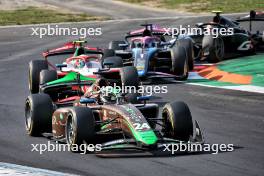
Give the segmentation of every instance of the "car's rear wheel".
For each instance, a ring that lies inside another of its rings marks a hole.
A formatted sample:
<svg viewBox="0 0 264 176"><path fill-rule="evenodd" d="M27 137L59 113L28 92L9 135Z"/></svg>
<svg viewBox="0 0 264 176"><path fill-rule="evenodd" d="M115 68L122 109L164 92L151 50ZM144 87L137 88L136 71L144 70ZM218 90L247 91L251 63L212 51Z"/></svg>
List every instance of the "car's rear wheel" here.
<svg viewBox="0 0 264 176"><path fill-rule="evenodd" d="M184 141L188 141L190 137L193 133L193 125L191 113L187 105L183 102L172 102L174 103L169 103L165 105L162 111L162 115L163 121L164 126L162 130L164 132L164 136L167 137L175 139Z"/></svg>
<svg viewBox="0 0 264 176"><path fill-rule="evenodd" d="M109 44L109 49L118 50L123 50L124 48L118 45L121 44L126 44L126 42L124 41L111 41Z"/></svg>
<svg viewBox="0 0 264 176"><path fill-rule="evenodd" d="M194 66L194 54L193 47L193 43L191 39L187 38L188 39L180 39L179 42L180 46L184 47L186 50L186 52L188 60L188 65L189 71L193 70Z"/></svg>
<svg viewBox="0 0 264 176"><path fill-rule="evenodd" d="M45 132L50 132L51 130L52 119L53 107L52 101L49 95L40 93L42 94L33 94L27 97L25 104L25 116L26 120L25 123L27 134L31 136L38 136Z"/></svg>
<svg viewBox="0 0 264 176"><path fill-rule="evenodd" d="M188 77L189 68L188 64L188 60L186 50L184 47L180 46L177 46L173 48L172 47L171 52L172 68L172 72L174 73L176 77L175 79L180 80L186 80Z"/></svg>
<svg viewBox="0 0 264 176"><path fill-rule="evenodd" d="M69 110L69 113L67 119L65 131L66 137L66 143L70 145L72 150L85 142L88 143L92 143L95 135L95 121L92 110L90 108L86 107L74 107ZM79 150L75 151L78 152Z"/></svg>
<svg viewBox="0 0 264 176"><path fill-rule="evenodd" d="M113 49L104 49L103 52L103 58L115 56L115 50Z"/></svg>
<svg viewBox="0 0 264 176"><path fill-rule="evenodd" d="M56 80L58 78L57 73L57 71L55 70L42 70L40 73L40 84L45 84L52 81Z"/></svg>
<svg viewBox="0 0 264 176"><path fill-rule="evenodd" d="M58 77L57 72L56 70L42 70L40 73L40 85L42 85L52 81L57 80ZM53 99L51 100L55 101L57 99L58 95L59 94L55 91L48 91L50 92L44 92L50 95L49 96Z"/></svg>
<svg viewBox="0 0 264 176"><path fill-rule="evenodd" d="M125 97L126 101L130 102L131 103L141 103L136 98L141 95L138 93L137 92L139 84L139 79L137 69L133 66L127 66L120 69L120 73L121 83L126 90L126 94ZM131 90L131 92L128 91Z"/></svg>
<svg viewBox="0 0 264 176"><path fill-rule="evenodd" d="M202 48L204 53L209 52L207 55L207 61L210 63L215 63L219 62L223 60L225 56L225 48L223 39L221 37L213 38L213 36L207 35L205 36L204 37L202 43Z"/></svg>
<svg viewBox="0 0 264 176"><path fill-rule="evenodd" d="M104 58L103 63L103 65L101 66L105 67L114 68L118 68L123 67L123 62L122 58L117 56L112 56L114 57L110 57ZM106 66L108 62L108 64L112 64L107 66Z"/></svg>
<svg viewBox="0 0 264 176"><path fill-rule="evenodd" d="M32 60L31 62L30 60L29 67L29 89L31 93L38 93L39 91L39 79L41 70L43 70L48 69L48 65L46 61L44 60Z"/></svg>
<svg viewBox="0 0 264 176"><path fill-rule="evenodd" d="M138 87L139 85L139 79L137 69L133 66L125 66L127 67L122 67L120 70L121 83L125 86L133 86Z"/></svg>

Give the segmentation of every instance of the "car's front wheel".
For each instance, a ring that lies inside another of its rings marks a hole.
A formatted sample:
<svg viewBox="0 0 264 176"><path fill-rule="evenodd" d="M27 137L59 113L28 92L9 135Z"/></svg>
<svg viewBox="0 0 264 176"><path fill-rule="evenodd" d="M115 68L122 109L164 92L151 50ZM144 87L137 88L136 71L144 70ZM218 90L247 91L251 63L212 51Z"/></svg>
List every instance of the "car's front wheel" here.
<svg viewBox="0 0 264 176"><path fill-rule="evenodd" d="M95 121L92 110L90 108L86 107L74 107L69 109L69 111L67 119L65 131L66 137L66 141L71 147L72 152L74 148L78 147L85 142L88 143L92 143L95 135Z"/></svg>
<svg viewBox="0 0 264 176"><path fill-rule="evenodd" d="M25 104L25 123L27 134L31 136L38 136L45 132L50 132L51 130L53 107L52 101L48 94L39 93L41 94L33 94L27 97Z"/></svg>
<svg viewBox="0 0 264 176"><path fill-rule="evenodd" d="M162 131L164 132L164 136L167 137L172 138L177 140L188 141L190 137L193 133L193 125L191 113L188 106L183 102L172 102L174 103L169 103L165 105L162 111L163 127Z"/></svg>

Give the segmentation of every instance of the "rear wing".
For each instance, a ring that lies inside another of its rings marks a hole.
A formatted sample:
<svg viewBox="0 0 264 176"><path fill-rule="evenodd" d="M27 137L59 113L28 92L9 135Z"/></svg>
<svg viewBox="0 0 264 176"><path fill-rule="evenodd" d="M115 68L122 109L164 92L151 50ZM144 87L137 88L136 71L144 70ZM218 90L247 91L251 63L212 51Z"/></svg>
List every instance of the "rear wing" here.
<svg viewBox="0 0 264 176"><path fill-rule="evenodd" d="M50 56L60 55L69 54L74 54L77 48L82 47L84 50L84 54L103 54L102 50L98 48L89 47L87 46L83 46L79 43L75 42L68 42L61 47L49 50L46 50L48 51L42 53L42 55L45 59L46 58Z"/></svg>
<svg viewBox="0 0 264 176"><path fill-rule="evenodd" d="M256 12L253 10L252 9L249 13L249 15L242 17L239 18L235 21L239 22L243 22L248 21L249 23L249 29L251 32L252 28L252 21L264 21L264 12Z"/></svg>
<svg viewBox="0 0 264 176"><path fill-rule="evenodd" d="M172 35L170 31L168 31L164 28L157 27L156 25L150 24L144 24L140 25L146 27L138 30L128 32L126 36L125 37L126 41L129 38L137 37L141 37L143 36L145 31L149 29L150 35L157 36L164 36L162 35L170 36Z"/></svg>

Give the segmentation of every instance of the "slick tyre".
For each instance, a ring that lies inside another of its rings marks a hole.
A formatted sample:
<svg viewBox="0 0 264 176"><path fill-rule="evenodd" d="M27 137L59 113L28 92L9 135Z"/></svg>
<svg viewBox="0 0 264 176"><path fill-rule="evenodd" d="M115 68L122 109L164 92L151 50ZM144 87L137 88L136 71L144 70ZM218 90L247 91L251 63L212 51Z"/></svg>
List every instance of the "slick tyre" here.
<svg viewBox="0 0 264 176"><path fill-rule="evenodd" d="M103 54L103 58L105 58L115 56L115 50L111 49L104 49Z"/></svg>
<svg viewBox="0 0 264 176"><path fill-rule="evenodd" d="M133 66L127 66L120 69L121 86L127 87L129 86L133 92L126 92L127 94L125 96L126 101L131 103L134 104L140 103L137 99L138 96L140 96L140 94L136 92L138 89L139 84L139 80L138 73L135 67Z"/></svg>
<svg viewBox="0 0 264 176"><path fill-rule="evenodd" d="M26 131L28 135L33 136L40 136L41 134L42 133L51 131L52 122L53 106L51 98L46 94L41 93L39 94L33 94L27 97L25 104L25 121Z"/></svg>
<svg viewBox="0 0 264 176"><path fill-rule="evenodd" d="M184 47L180 46L177 46L171 49L172 71L176 77L175 79L180 80L186 80L188 77L189 68L188 64L188 60L186 50Z"/></svg>
<svg viewBox="0 0 264 176"><path fill-rule="evenodd" d="M29 83L29 89L31 93L38 93L39 91L39 79L41 78L39 78L41 70L43 70L48 69L48 65L46 61L44 60L32 60L31 62L30 60L29 67L29 79L28 77Z"/></svg>
<svg viewBox="0 0 264 176"><path fill-rule="evenodd" d="M188 39L183 39L179 40L179 45L185 48L188 60L188 65L189 71L193 70L194 66L194 54L193 47L193 43L191 39L187 38Z"/></svg>
<svg viewBox="0 0 264 176"><path fill-rule="evenodd" d="M89 144L92 143L95 135L95 121L92 110L90 108L86 107L74 107L69 109L69 111L67 119L65 131L66 137L66 142L71 146L71 150L74 152L78 152L79 150L80 149L73 151L73 147L79 146L85 142Z"/></svg>
<svg viewBox="0 0 264 176"><path fill-rule="evenodd" d="M120 76L122 85L127 86L135 86L137 88L139 85L139 79L137 69L133 66L125 66L127 67L122 67L120 70Z"/></svg>
<svg viewBox="0 0 264 176"><path fill-rule="evenodd" d="M210 63L216 63L221 61L224 60L225 54L225 48L223 39L221 37L215 38L212 37L214 36L207 35L203 37L202 44L202 49L204 53L210 52L209 53L207 57L207 61Z"/></svg>
<svg viewBox="0 0 264 176"><path fill-rule="evenodd" d="M55 70L42 70L40 73L40 85L42 85L52 81L57 80L57 71ZM57 97L58 97L58 93L55 91L48 91L50 92L45 92L53 99L51 100L56 101Z"/></svg>
<svg viewBox="0 0 264 176"><path fill-rule="evenodd" d="M163 123L164 126L162 130L164 132L164 136L175 139L184 141L188 141L190 137L193 133L193 125L191 113L187 105L183 102L172 102L174 103L169 103L165 105L162 111L162 115Z"/></svg>
<svg viewBox="0 0 264 176"><path fill-rule="evenodd" d="M118 50L123 50L123 48L118 45L121 44L126 44L126 42L124 41L111 41L109 44L109 49Z"/></svg>
<svg viewBox="0 0 264 176"><path fill-rule="evenodd" d="M57 75L57 71L55 70L42 70L40 73L40 84L45 84L52 81L56 80L58 76Z"/></svg>
<svg viewBox="0 0 264 176"><path fill-rule="evenodd" d="M103 65L101 66L105 67L114 68L118 68L123 67L123 61L121 57L115 56L110 57L104 58L103 63ZM111 65L107 66L104 64L108 64L106 63L111 63Z"/></svg>

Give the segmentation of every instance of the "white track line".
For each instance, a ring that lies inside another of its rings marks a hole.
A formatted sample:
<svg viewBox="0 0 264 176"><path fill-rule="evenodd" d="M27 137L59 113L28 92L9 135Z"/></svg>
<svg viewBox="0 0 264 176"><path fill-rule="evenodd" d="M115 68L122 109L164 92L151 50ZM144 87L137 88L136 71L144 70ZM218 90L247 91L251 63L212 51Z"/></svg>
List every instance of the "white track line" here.
<svg viewBox="0 0 264 176"><path fill-rule="evenodd" d="M25 166L13 164L8 163L0 162L0 175L3 176L24 176L22 175L29 176L76 176L76 175L59 172L43 169L36 168Z"/></svg>
<svg viewBox="0 0 264 176"><path fill-rule="evenodd" d="M236 90L246 92L259 93L263 94L264 92L264 87L257 86L251 85L245 85L229 86L219 86L209 85L197 83L188 83L186 84L201 86L206 87L210 87L223 89Z"/></svg>
<svg viewBox="0 0 264 176"><path fill-rule="evenodd" d="M236 90L248 92L260 93L264 93L264 87L251 85L242 85L226 86L218 86L210 85L199 83L186 83L188 84L201 86L208 87L212 87L225 89ZM197 72L190 72L189 75L188 79L191 80L202 79L206 80L205 78L200 76Z"/></svg>

